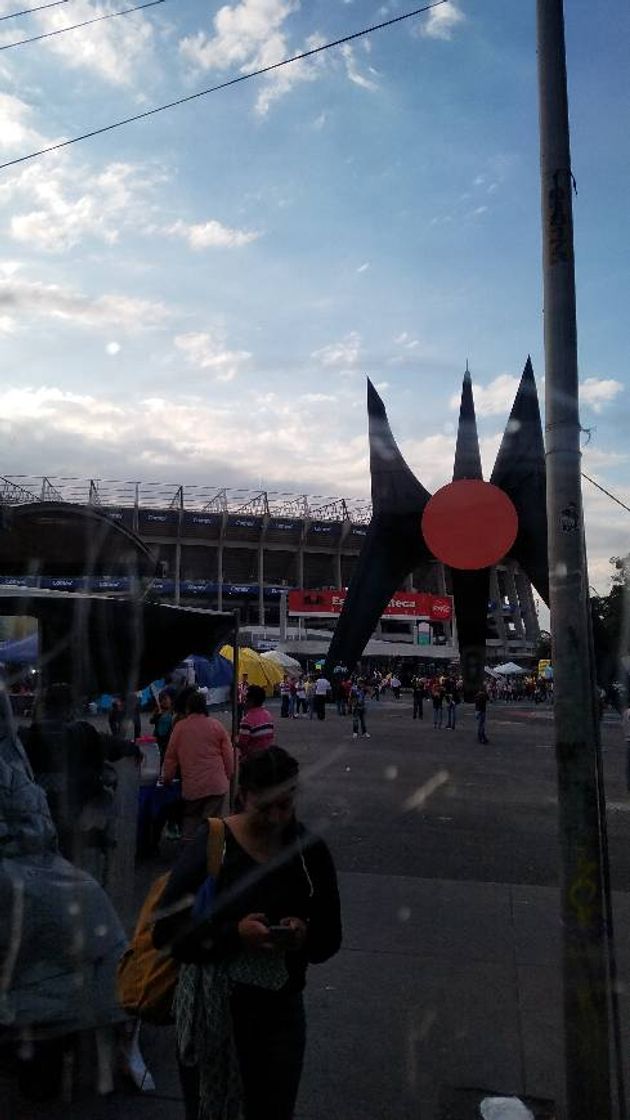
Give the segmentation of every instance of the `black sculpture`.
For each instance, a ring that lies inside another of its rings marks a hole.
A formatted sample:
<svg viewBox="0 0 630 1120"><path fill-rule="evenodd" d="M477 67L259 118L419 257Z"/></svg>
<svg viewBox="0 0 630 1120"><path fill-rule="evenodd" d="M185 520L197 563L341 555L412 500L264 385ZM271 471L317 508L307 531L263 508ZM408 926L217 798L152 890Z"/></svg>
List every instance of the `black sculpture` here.
<svg viewBox="0 0 630 1120"><path fill-rule="evenodd" d="M471 698L483 681L491 564L510 557L518 562L544 601L548 602L548 585L545 461L539 404L531 361L528 357L489 484L483 481L470 372L466 371L463 382L452 483L432 497L413 474L403 458L392 434L383 402L369 380L367 393L373 516L328 652L326 671L341 663L353 669L390 599L405 577L423 562L444 558L426 540L439 541L440 508L459 508L468 522L468 540L472 553L457 538L459 522L456 512L446 566L450 569L465 696ZM480 542L489 559L478 561L472 554L479 551Z"/></svg>

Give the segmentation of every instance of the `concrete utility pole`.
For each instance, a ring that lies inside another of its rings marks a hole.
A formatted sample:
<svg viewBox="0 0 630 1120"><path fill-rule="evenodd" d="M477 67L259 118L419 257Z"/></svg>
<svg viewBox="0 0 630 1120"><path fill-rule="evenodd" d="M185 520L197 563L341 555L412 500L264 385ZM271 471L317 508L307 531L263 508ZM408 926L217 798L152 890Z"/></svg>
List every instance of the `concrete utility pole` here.
<svg viewBox="0 0 630 1120"><path fill-rule="evenodd" d="M550 597L554 676L554 725L558 780L563 942L564 1023L566 1054L567 1111L570 1120L608 1120L612 1116L609 1033L608 912L606 894L605 804L601 782L599 727L594 699L595 681L589 615L589 589L585 549L580 470L580 425L578 403L577 337L572 207L573 178L571 170L563 7L563 0L537 0L544 294L547 502L549 537Z"/></svg>

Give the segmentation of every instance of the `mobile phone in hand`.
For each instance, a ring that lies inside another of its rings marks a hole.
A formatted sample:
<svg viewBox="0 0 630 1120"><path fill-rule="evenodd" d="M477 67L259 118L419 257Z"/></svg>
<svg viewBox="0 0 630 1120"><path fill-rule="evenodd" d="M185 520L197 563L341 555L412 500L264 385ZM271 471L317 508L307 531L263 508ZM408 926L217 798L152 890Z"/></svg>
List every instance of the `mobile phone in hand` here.
<svg viewBox="0 0 630 1120"><path fill-rule="evenodd" d="M295 931L289 927L281 925L272 925L268 927L268 940L279 946L293 946L295 939Z"/></svg>

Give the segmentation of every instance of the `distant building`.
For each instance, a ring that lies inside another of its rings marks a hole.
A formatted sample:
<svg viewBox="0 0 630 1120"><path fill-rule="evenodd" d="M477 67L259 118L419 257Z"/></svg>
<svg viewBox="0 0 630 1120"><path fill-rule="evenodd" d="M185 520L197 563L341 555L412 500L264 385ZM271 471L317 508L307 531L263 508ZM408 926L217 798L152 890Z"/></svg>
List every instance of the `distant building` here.
<svg viewBox="0 0 630 1120"><path fill-rule="evenodd" d="M254 641L279 628L282 593L294 589L342 589L349 585L372 513L368 501L194 486L9 476L0 480L0 506L47 500L93 505L136 532L155 554L157 576L150 585L151 594L162 599L218 610L239 608L242 626ZM488 659L493 661L533 654L540 631L530 581L513 561L508 561L492 569L488 610ZM115 592L127 590L124 577L85 574L85 579L32 572L29 583L47 586ZM448 573L437 560L411 573L404 589L442 597L451 595ZM418 621L382 618L374 637L395 644L397 655L403 646L420 655ZM306 620L288 619L289 635L295 641L297 627L303 642L316 637L326 640L334 627L335 618L311 616ZM429 621L429 646L451 646L453 638L451 621ZM16 580L0 572L0 584Z"/></svg>

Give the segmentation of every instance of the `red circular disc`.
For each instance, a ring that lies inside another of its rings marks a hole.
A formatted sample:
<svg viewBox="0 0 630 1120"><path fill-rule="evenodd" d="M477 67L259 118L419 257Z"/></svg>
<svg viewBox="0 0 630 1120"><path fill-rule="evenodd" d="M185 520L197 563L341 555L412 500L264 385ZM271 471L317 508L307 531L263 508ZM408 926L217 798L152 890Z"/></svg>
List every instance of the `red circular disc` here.
<svg viewBox="0 0 630 1120"><path fill-rule="evenodd" d="M518 517L511 499L495 485L479 480L459 480L444 486L431 499L425 508L422 519L422 529L426 543L437 559L456 569L475 570L492 566L504 558L514 543L518 529Z"/></svg>

